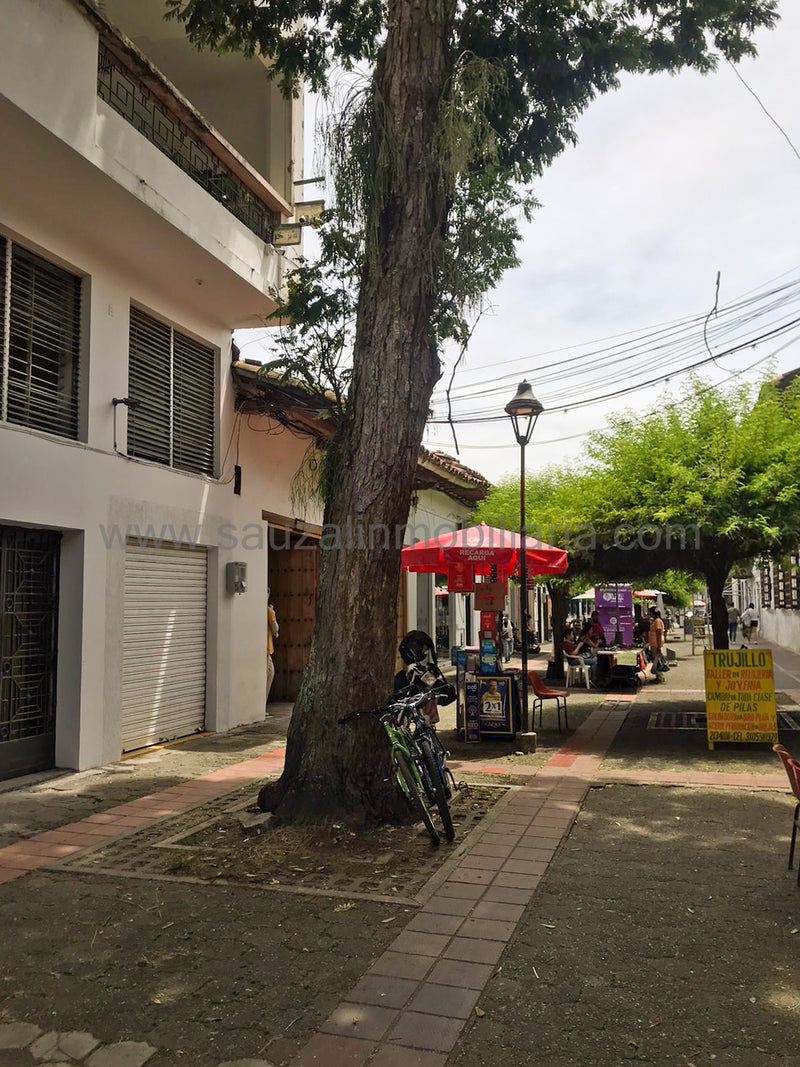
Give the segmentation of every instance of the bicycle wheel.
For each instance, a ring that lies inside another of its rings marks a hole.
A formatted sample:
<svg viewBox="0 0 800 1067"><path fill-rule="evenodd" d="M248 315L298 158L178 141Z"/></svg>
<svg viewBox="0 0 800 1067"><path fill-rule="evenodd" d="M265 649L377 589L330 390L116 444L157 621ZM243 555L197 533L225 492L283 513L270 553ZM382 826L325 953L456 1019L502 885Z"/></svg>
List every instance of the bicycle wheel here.
<svg viewBox="0 0 800 1067"><path fill-rule="evenodd" d="M452 841L455 835L451 814L449 808L446 783L443 777L442 771L433 749L431 741L427 738L421 738L417 743L427 774L434 795L434 799L442 821L446 839Z"/></svg>
<svg viewBox="0 0 800 1067"><path fill-rule="evenodd" d="M415 777L406 755L402 750L393 750L393 759L397 773L404 785L406 794L423 822L434 845L439 845L440 839L422 795L420 785Z"/></svg>

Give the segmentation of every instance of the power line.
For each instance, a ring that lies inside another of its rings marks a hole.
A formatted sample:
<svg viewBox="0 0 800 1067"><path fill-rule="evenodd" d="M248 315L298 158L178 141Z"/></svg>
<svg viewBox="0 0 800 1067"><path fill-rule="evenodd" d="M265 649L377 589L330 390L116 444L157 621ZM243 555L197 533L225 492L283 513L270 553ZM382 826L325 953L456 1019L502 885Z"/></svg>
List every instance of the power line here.
<svg viewBox="0 0 800 1067"><path fill-rule="evenodd" d="M636 358L648 358L660 353L663 358L672 358L677 368L680 357L688 356L704 344L697 331L706 316L697 316L679 321L677 326L647 331L637 335L632 340L604 348L586 351L575 357L547 365L544 373L536 373L537 383L542 384L556 380L561 382L572 374L579 377L595 368L602 369L607 380L609 368L625 365L625 374L631 370L631 361ZM711 332L713 340L717 341L756 319L795 302L800 295L800 281L795 281L774 289L760 292L756 296L736 302L722 309ZM465 384L454 390L454 399L470 400L499 395L504 389L503 383L515 381L519 373L515 372L494 379L493 384L483 389ZM543 357L535 355L527 358L532 362ZM441 403L441 398L435 397L434 404ZM574 363L580 364L577 368L570 369Z"/></svg>
<svg viewBox="0 0 800 1067"><path fill-rule="evenodd" d="M569 402L564 409L572 410L579 409L610 400L665 382L678 375L705 365L717 358L725 357L743 349L755 346L768 338L777 336L800 324L800 316L790 321L719 353L715 356L707 356L677 371L673 370L647 381L593 398ZM507 416L498 415L494 416L470 416L452 419L454 423L485 423L503 420ZM428 423L441 424L448 421L438 418L431 418Z"/></svg>
<svg viewBox="0 0 800 1067"><path fill-rule="evenodd" d="M756 101L761 109L767 117L779 131L786 141L796 157L800 160L800 153L785 130L766 107L760 98L747 82L733 63L729 60L727 60L737 78L745 88Z"/></svg>

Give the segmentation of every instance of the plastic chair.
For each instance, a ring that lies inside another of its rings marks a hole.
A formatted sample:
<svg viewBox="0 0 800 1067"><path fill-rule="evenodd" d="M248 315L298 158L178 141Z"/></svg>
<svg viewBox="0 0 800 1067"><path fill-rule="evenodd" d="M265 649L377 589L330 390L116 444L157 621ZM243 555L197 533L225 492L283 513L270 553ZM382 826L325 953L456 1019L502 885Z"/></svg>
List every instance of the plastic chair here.
<svg viewBox="0 0 800 1067"><path fill-rule="evenodd" d="M569 687L575 684L585 684L586 689L592 688L589 675L589 669L580 657L567 655L566 660L568 667L566 685Z"/></svg>
<svg viewBox="0 0 800 1067"><path fill-rule="evenodd" d="M795 806L789 857L788 869L792 869L798 826L800 822L800 765L781 744L775 744L772 749L780 758L789 779L792 793L797 802ZM800 885L800 864L798 870L798 885Z"/></svg>
<svg viewBox="0 0 800 1067"><path fill-rule="evenodd" d="M551 689L546 685L535 671L528 671L529 682L534 692L533 713L534 718L538 705L539 715L539 727L542 728L543 701L547 699L555 699L558 719L558 729L561 733L561 709L563 704L565 727L569 729L567 714L567 691Z"/></svg>

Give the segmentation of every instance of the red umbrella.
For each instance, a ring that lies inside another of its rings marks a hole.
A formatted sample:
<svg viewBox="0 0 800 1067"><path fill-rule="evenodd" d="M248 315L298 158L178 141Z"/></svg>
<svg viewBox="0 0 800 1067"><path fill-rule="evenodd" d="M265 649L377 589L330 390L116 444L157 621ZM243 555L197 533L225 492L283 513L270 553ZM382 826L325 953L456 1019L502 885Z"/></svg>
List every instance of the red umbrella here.
<svg viewBox="0 0 800 1067"><path fill-rule="evenodd" d="M451 563L473 563L476 575L489 575L492 568L496 566L498 578L506 578L514 572L519 560L521 541L519 533L499 528L490 527L483 524L445 533L403 549L401 554L403 571L445 573ZM532 574L560 574L566 571L568 564L566 551L526 536L525 545L528 571Z"/></svg>

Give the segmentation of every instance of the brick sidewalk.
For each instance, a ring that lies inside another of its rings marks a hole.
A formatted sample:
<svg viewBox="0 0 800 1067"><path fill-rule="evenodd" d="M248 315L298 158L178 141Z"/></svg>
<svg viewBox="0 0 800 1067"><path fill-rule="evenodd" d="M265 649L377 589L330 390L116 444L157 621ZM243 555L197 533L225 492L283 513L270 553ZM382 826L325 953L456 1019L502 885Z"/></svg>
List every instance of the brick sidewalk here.
<svg viewBox="0 0 800 1067"><path fill-rule="evenodd" d="M592 780L786 789L783 775L629 771L600 774L600 767L637 694L609 695L543 767L514 768L514 775L529 774L531 785L515 788L492 810L477 839L392 944L347 995L293 1062L293 1067L443 1067L490 979L529 901L569 832ZM233 790L245 781L258 780L281 771L284 753L282 748L215 771L0 849L0 882L9 881L67 856L129 834ZM508 766L455 763L453 769L509 774ZM791 679L797 665L794 661L779 669Z"/></svg>
<svg viewBox="0 0 800 1067"><path fill-rule="evenodd" d="M0 849L0 883L11 881L54 861L127 834L163 819L179 814L213 798L230 792L246 781L255 781L279 772L283 764L285 749L274 749L260 756L237 763L164 790L144 796L73 823L35 835Z"/></svg>
<svg viewBox="0 0 800 1067"><path fill-rule="evenodd" d="M579 811L592 778L625 717L633 696L607 699L582 725L528 786L514 789L494 808L475 843L413 919L340 1004L293 1062L292 1067L433 1067L443 1067L495 970L505 947Z"/></svg>

